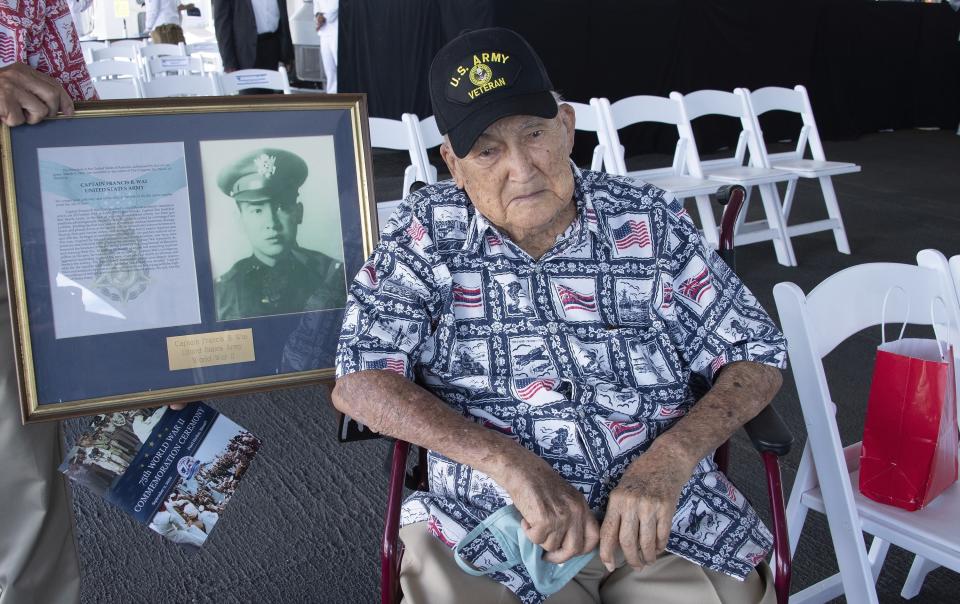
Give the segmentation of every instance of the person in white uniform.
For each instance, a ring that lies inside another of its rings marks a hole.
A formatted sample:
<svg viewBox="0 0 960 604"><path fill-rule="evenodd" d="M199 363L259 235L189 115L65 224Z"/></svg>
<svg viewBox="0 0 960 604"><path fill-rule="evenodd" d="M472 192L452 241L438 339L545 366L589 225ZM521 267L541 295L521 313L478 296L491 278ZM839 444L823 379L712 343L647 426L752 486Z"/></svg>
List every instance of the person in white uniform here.
<svg viewBox="0 0 960 604"><path fill-rule="evenodd" d="M325 92L330 93L337 93L337 85L338 23L339 0L314 0L314 9L317 31L320 38L320 48L322 61L326 79Z"/></svg>

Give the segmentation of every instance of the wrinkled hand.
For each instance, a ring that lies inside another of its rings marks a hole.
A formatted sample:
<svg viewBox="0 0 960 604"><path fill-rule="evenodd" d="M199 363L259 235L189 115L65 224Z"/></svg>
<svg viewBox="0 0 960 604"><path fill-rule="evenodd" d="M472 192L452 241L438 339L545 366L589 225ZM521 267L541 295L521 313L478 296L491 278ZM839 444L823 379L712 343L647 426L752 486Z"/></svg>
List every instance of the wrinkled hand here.
<svg viewBox="0 0 960 604"><path fill-rule="evenodd" d="M616 567L615 558L617 548L621 549L627 564L638 570L654 562L659 554L665 550L682 488L692 475L693 467L652 449L642 455L630 465L618 485L611 493L604 520L600 532L600 558L611 573Z"/></svg>
<svg viewBox="0 0 960 604"><path fill-rule="evenodd" d="M48 75L40 73L23 63L14 63L6 67L0 68L0 121L7 126L14 127L24 123L35 124L48 117L56 116L60 111L65 115L73 115L74 106L72 101L58 81Z"/></svg>
<svg viewBox="0 0 960 604"><path fill-rule="evenodd" d="M542 546L547 553L543 559L555 563L562 563L575 556L589 552L596 547L599 539L599 526L583 495L562 478L554 469L541 459L533 455L527 455L509 466L506 478L500 482L507 491L523 518L522 526L531 541Z"/></svg>
<svg viewBox="0 0 960 604"><path fill-rule="evenodd" d="M326 21L325 17L322 13L318 13L317 15L316 13L316 29L318 30L322 28L326 23Z"/></svg>

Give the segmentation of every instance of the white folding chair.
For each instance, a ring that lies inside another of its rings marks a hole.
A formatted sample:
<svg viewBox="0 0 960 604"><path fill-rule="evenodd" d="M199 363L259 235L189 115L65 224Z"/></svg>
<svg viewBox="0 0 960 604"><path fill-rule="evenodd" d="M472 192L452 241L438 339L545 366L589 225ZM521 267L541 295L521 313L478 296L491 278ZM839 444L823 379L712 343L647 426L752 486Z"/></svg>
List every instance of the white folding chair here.
<svg viewBox="0 0 960 604"><path fill-rule="evenodd" d="M102 100L141 98L145 97L142 90L142 80L138 77L126 78L95 80L94 83L98 96Z"/></svg>
<svg viewBox="0 0 960 604"><path fill-rule="evenodd" d="M803 125L798 136L797 147L792 151L767 154L771 167L791 172L801 178L810 178L819 180L829 219L789 226L789 219L798 180L789 180L783 202L783 212L788 234L794 236L829 230L833 231L838 251L849 254L850 250L831 176L859 172L862 168L855 163L827 161L814 118L812 106L804 86L798 85L793 89L778 87L765 87L749 93L749 105L755 118L774 109L800 114ZM765 147L762 133L758 130L759 143ZM813 159L804 159L808 146Z"/></svg>
<svg viewBox="0 0 960 604"><path fill-rule="evenodd" d="M144 70L145 80L150 81L159 78L175 75L203 75L203 69L202 61L199 57L161 55L147 58L144 63Z"/></svg>
<svg viewBox="0 0 960 604"><path fill-rule="evenodd" d="M944 256L933 249L919 252L917 265L873 263L849 267L824 280L807 295L794 283L778 283L774 288L774 296L788 346L791 363L808 436L787 508L791 552L795 552L808 511L813 510L826 515L840 572L792 596L790 603L826 602L843 594L851 602L877 604L875 583L890 544L912 551L935 563L960 572L960 524L956 520L956 511L960 506L960 485L952 485L924 509L912 512L875 502L861 495L858 488L860 443L843 447L835 415L837 405L855 402L832 400L822 359L842 342L868 327L878 327L883 320L898 325L903 322L931 325L931 310L937 297L945 303L947 316L938 313L937 321L952 320L956 324L956 302ZM868 555L864 541L863 532L875 536ZM885 319L881 319L885 298L896 287L887 304Z"/></svg>
<svg viewBox="0 0 960 604"><path fill-rule="evenodd" d="M604 157L606 152L603 142L604 122L601 113L601 102L607 99L591 98L588 104L573 102L564 100L559 103L570 105L575 111L575 130L595 133L597 137L597 144L594 148L591 161L590 170L599 171L604 168Z"/></svg>
<svg viewBox="0 0 960 604"><path fill-rule="evenodd" d="M213 96L217 94L217 86L212 73L205 75L173 75L152 79L154 80L142 82L143 94L145 98L154 98L184 96Z"/></svg>
<svg viewBox="0 0 960 604"><path fill-rule="evenodd" d="M144 45L143 41L139 39L123 39L110 42L109 46L115 48L126 47L137 48Z"/></svg>
<svg viewBox="0 0 960 604"><path fill-rule="evenodd" d="M91 40L81 40L80 43L84 58L87 63L94 61L92 51L96 49L103 49L108 47L106 42Z"/></svg>
<svg viewBox="0 0 960 604"><path fill-rule="evenodd" d="M216 42L201 42L203 43L186 44L186 51L187 55L201 58L205 72L223 73L223 65L218 46Z"/></svg>
<svg viewBox="0 0 960 604"><path fill-rule="evenodd" d="M745 92L739 89L734 93L715 90L703 90L685 95L673 91L670 96L681 104L681 122L678 126L681 137L694 142L687 145L687 170L690 175L700 179L707 178L726 184L744 185L749 194L753 186L759 188L766 219L748 223L741 221L746 214L747 208L742 211L735 238L737 245L772 240L778 262L787 266L796 266L796 261L783 218L782 209L776 183L797 179L796 175L768 167L762 146L757 143L755 120L750 112ZM692 121L706 115L718 115L740 119L741 130L734 156L719 159L693 162L689 160L690 153L697 152ZM749 148L750 162L746 163L746 153Z"/></svg>
<svg viewBox="0 0 960 604"><path fill-rule="evenodd" d="M138 53L136 46L126 45L113 45L103 48L95 48L90 51L92 61L117 60L116 59L137 62Z"/></svg>
<svg viewBox="0 0 960 604"><path fill-rule="evenodd" d="M176 44L160 43L148 44L138 47L138 54L141 59L147 59L151 57L162 56L186 56L186 48L183 42Z"/></svg>
<svg viewBox="0 0 960 604"><path fill-rule="evenodd" d="M916 555L901 592L901 598L910 599L918 595L927 574L941 565L920 555ZM951 279L957 298L960 299L960 255L954 255L949 261ZM955 357L955 367L960 367L960 346L954 349ZM958 394L958 405L960 405L960 370L956 374L956 383ZM960 342L960 338L955 331L951 336L953 342ZM958 413L958 422L960 422L960 413Z"/></svg>
<svg viewBox="0 0 960 604"><path fill-rule="evenodd" d="M86 66L93 81L99 97L104 100L134 98L142 98L143 94L139 74L139 67L135 62L119 60L94 61Z"/></svg>
<svg viewBox="0 0 960 604"><path fill-rule="evenodd" d="M91 61L87 66L89 74L94 80L107 79L131 78L140 76L139 68L136 63L130 61L116 60Z"/></svg>
<svg viewBox="0 0 960 604"><path fill-rule="evenodd" d="M378 202L378 215L379 223L382 227L401 202L409 193L414 182L422 178L421 175L429 172L423 167L420 150L421 145L416 134L416 129L420 122L414 114L403 114L401 121L374 117L369 118L371 147L378 148L407 151L411 163L405 168L401 195L401 199Z"/></svg>
<svg viewBox="0 0 960 604"><path fill-rule="evenodd" d="M723 184L690 174L703 172L699 167L699 158L694 141L680 133L680 124L683 118L680 105L677 99L645 95L640 95L622 99L612 104L605 98L598 101L604 126L604 134L601 139L605 152L605 162L607 171L613 174L627 176L647 182L673 195L678 199L695 198L702 229L706 242L714 248L719 247L718 230L709 196L717 191ZM628 126L641 123L659 123L672 125L678 129L678 139L674 154L673 164L667 167L628 172L625 165L625 151L620 141L618 131ZM688 163L694 166L688 171Z"/></svg>
<svg viewBox="0 0 960 604"><path fill-rule="evenodd" d="M281 64L277 71L261 69L248 69L225 73L217 74L217 78L220 88L220 94L231 95L239 94L241 90L254 88L281 91L285 94L292 94L287 71Z"/></svg>

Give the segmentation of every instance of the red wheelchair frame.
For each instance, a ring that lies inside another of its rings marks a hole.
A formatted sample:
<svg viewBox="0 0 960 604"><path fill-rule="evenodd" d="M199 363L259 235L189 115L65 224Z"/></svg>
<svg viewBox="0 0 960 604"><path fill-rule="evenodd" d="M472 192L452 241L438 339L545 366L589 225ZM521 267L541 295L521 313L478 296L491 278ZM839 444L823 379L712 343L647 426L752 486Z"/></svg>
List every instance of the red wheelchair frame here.
<svg viewBox="0 0 960 604"><path fill-rule="evenodd" d="M788 600L791 570L791 563L779 459L788 453L793 442L793 437L773 407L768 405L756 417L745 424L744 428L754 447L762 457L764 464L773 526L775 558L774 583L778 604L787 604ZM388 493L387 511L381 553L381 604L397 604L402 598L399 582L400 563L403 552L399 537L400 512L404 487L416 490L427 490L426 449L419 447L418 460L412 471L407 473L407 463L410 443L398 440L393 444ZM721 221L719 254L730 267L734 269L734 228L745 198L746 190L738 185L722 187L717 194L718 202L725 206ZM716 450L714 460L725 474L729 463L729 441Z"/></svg>

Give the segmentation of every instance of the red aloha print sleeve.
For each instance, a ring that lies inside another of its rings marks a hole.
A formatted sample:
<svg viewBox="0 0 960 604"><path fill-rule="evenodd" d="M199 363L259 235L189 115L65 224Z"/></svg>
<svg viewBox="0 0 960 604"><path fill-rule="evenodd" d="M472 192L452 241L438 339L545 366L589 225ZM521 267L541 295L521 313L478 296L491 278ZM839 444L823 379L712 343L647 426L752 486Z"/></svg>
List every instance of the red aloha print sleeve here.
<svg viewBox="0 0 960 604"><path fill-rule="evenodd" d="M75 100L89 100L97 98L96 90L87 70L75 27L65 0L3 0L0 4L0 65L5 66L17 62L28 64L39 71L59 80L70 97Z"/></svg>

